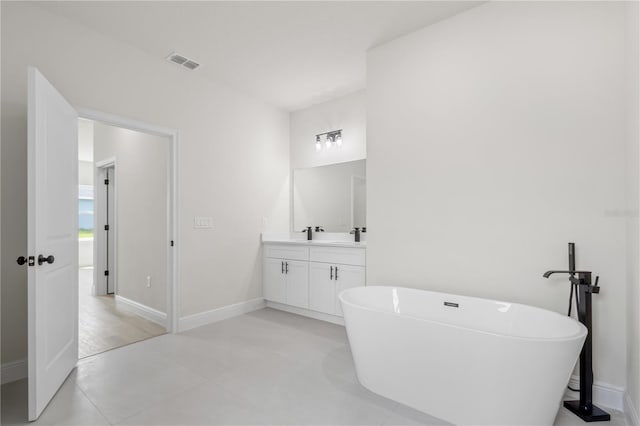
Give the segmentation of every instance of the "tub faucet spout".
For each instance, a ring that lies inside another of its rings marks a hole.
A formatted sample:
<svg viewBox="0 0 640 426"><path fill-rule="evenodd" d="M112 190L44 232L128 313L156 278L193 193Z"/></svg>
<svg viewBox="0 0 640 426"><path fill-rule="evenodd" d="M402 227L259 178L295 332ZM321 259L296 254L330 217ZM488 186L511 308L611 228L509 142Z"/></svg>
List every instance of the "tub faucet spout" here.
<svg viewBox="0 0 640 426"><path fill-rule="evenodd" d="M568 274L570 275L569 279L572 284L579 285L584 285L591 286L592 281L591 277L592 275L592 271L577 271L549 270L551 271L546 271L543 275L544 278L549 278L553 274L557 273ZM598 279L596 277L595 291L591 292L597 293L599 289L597 285ZM575 278L576 273L579 277Z"/></svg>
<svg viewBox="0 0 640 426"><path fill-rule="evenodd" d="M564 273L572 275L575 274L575 271L571 271L555 270L548 270L550 271L546 271L543 275L544 278L548 278L553 274L560 273Z"/></svg>

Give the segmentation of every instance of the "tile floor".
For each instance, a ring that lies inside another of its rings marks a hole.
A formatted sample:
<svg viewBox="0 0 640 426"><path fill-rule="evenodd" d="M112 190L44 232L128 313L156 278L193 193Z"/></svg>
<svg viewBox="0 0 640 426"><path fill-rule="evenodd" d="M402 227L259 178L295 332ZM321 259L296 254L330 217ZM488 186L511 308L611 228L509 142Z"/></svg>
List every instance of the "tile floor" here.
<svg viewBox="0 0 640 426"><path fill-rule="evenodd" d="M99 296L93 296L91 292L93 277L93 268L80 268L79 273L79 357L83 358L166 333L166 329L162 326L132 313L117 307L113 295Z"/></svg>
<svg viewBox="0 0 640 426"><path fill-rule="evenodd" d="M438 425L447 423L371 393L358 384L344 328L334 325L270 309L264 309L252 313L178 334L160 336L84 359L67 380L36 424L57 425L247 425L251 424L294 425ZM2 425L26 425L26 380L2 386ZM582 421L562 408L556 420L556 425L582 425ZM612 426L624 426L623 413L613 412Z"/></svg>

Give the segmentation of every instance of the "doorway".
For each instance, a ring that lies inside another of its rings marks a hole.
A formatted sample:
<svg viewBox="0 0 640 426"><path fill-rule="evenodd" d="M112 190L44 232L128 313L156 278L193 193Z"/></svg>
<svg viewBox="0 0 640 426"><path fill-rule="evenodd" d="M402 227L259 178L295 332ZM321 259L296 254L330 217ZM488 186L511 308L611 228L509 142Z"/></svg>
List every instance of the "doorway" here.
<svg viewBox="0 0 640 426"><path fill-rule="evenodd" d="M79 123L79 193L83 194L79 216L79 357L82 358L163 334L171 329L169 318L171 286L171 224L172 214L171 179L171 138L147 133L98 121L80 118Z"/></svg>
<svg viewBox="0 0 640 426"><path fill-rule="evenodd" d="M97 208L95 220L99 232L96 236L94 249L97 268L94 274L96 281L94 294L103 295L116 295L116 280L118 275L115 264L116 256L116 243L115 239L117 228L115 210L116 212L116 195L117 191L116 170L116 158L109 158L95 163L96 187Z"/></svg>

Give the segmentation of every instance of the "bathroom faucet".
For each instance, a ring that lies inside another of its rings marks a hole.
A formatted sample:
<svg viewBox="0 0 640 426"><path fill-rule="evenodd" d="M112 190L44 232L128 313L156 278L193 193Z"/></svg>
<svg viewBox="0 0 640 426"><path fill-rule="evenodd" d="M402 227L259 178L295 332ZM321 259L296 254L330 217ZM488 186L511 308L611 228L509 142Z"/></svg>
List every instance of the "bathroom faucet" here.
<svg viewBox="0 0 640 426"><path fill-rule="evenodd" d="M361 238L361 231L359 227L355 227L350 233L350 234L354 234L354 241L356 242L360 242Z"/></svg>
<svg viewBox="0 0 640 426"><path fill-rule="evenodd" d="M312 240L312 228L313 227L309 226L304 229L300 232L306 232L307 234L307 240L310 241Z"/></svg>

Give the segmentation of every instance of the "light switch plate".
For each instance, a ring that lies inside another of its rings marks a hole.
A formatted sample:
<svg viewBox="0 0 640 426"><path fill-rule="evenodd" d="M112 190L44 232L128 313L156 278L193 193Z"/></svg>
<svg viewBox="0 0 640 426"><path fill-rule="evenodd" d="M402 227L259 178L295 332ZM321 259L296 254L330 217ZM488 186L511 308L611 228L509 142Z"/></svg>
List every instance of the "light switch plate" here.
<svg viewBox="0 0 640 426"><path fill-rule="evenodd" d="M196 229L212 229L213 227L213 218L211 217L194 217L193 228Z"/></svg>

